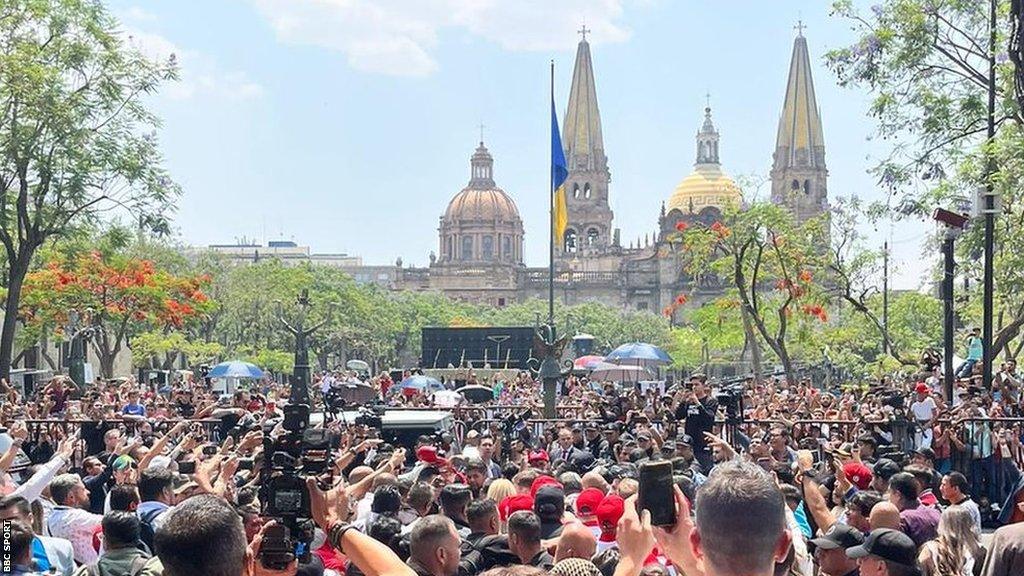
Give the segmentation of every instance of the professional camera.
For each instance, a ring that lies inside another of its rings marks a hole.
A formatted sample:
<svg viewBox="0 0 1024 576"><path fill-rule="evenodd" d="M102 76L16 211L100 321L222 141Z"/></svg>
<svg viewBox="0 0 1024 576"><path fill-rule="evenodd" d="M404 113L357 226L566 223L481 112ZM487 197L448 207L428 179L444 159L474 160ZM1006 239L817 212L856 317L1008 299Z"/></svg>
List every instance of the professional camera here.
<svg viewBox="0 0 1024 576"><path fill-rule="evenodd" d="M512 413L505 417L501 422L501 429L503 434L507 437L511 438L517 436L518 432L524 428L526 424L526 422L532 414L532 409L527 409L523 412L518 414Z"/></svg>
<svg viewBox="0 0 1024 576"><path fill-rule="evenodd" d="M386 406L379 404L368 407L364 406L359 409L359 414L354 420L354 424L366 426L366 427L379 430L383 427L383 416L386 410Z"/></svg>
<svg viewBox="0 0 1024 576"><path fill-rule="evenodd" d="M269 433L264 436L264 460L260 475L260 487L261 517L275 519L283 528L265 534L260 553L262 564L267 568L283 570L295 559L309 562L314 529L311 513L310 497L306 485L306 478L317 477L330 472L331 437L325 429L309 429L310 406L303 404L290 404L283 407L284 416L282 424L285 433L273 439Z"/></svg>
<svg viewBox="0 0 1024 576"><path fill-rule="evenodd" d="M743 402L744 388L742 383L739 383L721 387L716 393L715 397L721 407L725 407L726 417L726 424L734 425L743 423Z"/></svg>

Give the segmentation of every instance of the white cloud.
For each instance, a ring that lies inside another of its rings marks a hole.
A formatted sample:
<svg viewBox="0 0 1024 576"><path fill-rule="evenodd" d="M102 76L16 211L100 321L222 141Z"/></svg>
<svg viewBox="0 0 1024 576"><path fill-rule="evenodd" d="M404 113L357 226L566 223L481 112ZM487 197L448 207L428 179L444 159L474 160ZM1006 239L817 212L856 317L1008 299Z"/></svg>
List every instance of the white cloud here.
<svg viewBox="0 0 1024 576"><path fill-rule="evenodd" d="M133 24L123 26L128 42L142 52L146 57L156 60L166 60L172 56L177 60L179 69L179 80L166 84L162 92L171 99L184 100L199 97L212 97L230 100L249 100L259 98L264 91L261 85L251 79L242 71L224 70L212 56L201 52L183 49L164 36L141 29L134 23L156 20L147 13L130 9L122 18L122 22L129 22Z"/></svg>
<svg viewBox="0 0 1024 576"><path fill-rule="evenodd" d="M508 50L555 50L573 46L578 38L573 33L584 19L595 42L619 42L628 39L629 33L621 23L625 0L253 0L258 12L267 19L279 39L289 43L318 46L342 52L353 69L402 76L425 76L436 70L437 64L432 54L444 29L461 30L493 41Z"/></svg>

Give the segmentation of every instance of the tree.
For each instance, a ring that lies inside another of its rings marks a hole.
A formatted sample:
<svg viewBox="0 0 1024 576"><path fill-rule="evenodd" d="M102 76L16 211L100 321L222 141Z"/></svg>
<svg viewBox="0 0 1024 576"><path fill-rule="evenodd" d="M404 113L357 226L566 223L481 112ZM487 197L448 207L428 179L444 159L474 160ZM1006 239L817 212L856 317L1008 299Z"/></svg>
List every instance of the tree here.
<svg viewBox="0 0 1024 576"><path fill-rule="evenodd" d="M821 291L813 279L822 272L820 247L825 242L824 217L798 223L786 209L770 203L757 202L744 209L733 207L727 208L721 219L710 226L693 226L683 233L683 247L687 254L686 271L697 280L706 276L715 276L735 290L740 304L762 340L775 354L790 380L795 378L794 362L789 345L792 326L813 318L824 323L829 317L823 305Z"/></svg>
<svg viewBox="0 0 1024 576"><path fill-rule="evenodd" d="M152 331L136 335L131 340L132 359L134 367L169 370L173 368L178 358L183 357L187 358L192 365L215 363L224 354L224 347L216 342L207 342L190 340L182 331Z"/></svg>
<svg viewBox="0 0 1024 576"><path fill-rule="evenodd" d="M9 374L23 284L37 250L49 239L64 234L118 206L159 227L162 214L178 191L163 169L153 130L158 123L141 102L164 81L176 78L175 61L154 63L126 45L113 18L99 2L80 0L8 0L0 5L0 241L6 261L6 312L0 334L0 378Z"/></svg>
<svg viewBox="0 0 1024 576"><path fill-rule="evenodd" d="M102 373L107 378L113 377L113 362L132 336L153 329L167 333L182 329L213 306L202 289L207 280L201 277L180 277L155 268L152 262L92 251L70 259L50 261L43 269L29 273L25 279L19 315L27 326L37 327L60 336L72 336L64 333L70 311L77 311L97 333L90 341L99 359Z"/></svg>
<svg viewBox="0 0 1024 576"><path fill-rule="evenodd" d="M1019 337L1024 324L1024 259L1020 252L1024 205L1020 187L1024 180L1024 138L1021 133L1024 74L1021 43L1024 8L1018 1L999 0L994 83L989 80L989 3L954 0L888 0L873 6L869 15L858 12L850 1L834 2L836 14L849 20L860 38L851 46L830 52L826 59L841 84L869 89L873 97L872 112L878 123L878 135L893 142L893 153L874 169L882 184L896 196L901 214L924 216L935 206L967 210L980 186L992 183L1004 210L996 216L995 285L995 334L988 353L1013 356L1020 351ZM972 226L957 242L959 274L971 279L981 279L982 226ZM981 282L973 282L974 290L959 309L961 317L976 321L982 315L979 307ZM987 94L990 88L996 93L995 138L986 144ZM872 206L874 216L882 215L889 206Z"/></svg>

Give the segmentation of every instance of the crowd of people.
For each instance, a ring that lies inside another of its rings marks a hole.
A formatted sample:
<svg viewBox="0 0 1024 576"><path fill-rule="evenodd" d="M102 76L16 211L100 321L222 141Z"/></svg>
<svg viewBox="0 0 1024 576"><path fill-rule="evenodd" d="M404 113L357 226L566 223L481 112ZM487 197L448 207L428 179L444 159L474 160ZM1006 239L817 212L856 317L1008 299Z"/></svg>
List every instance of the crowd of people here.
<svg viewBox="0 0 1024 576"><path fill-rule="evenodd" d="M471 383L494 391L491 400L450 407L458 426L404 443L375 425L340 418L315 424L331 439L326 473L306 479L310 531L285 566L266 562L268 546L278 546L282 519L270 516L260 488L268 450L288 434L283 422L290 389L269 379L228 395L215 394L204 380L149 387L130 378L80 387L60 376L26 397L4 382L0 421L0 517L7 546L2 571L21 574L134 575L344 574L457 576L554 573L559 575L794 576L1007 576L1024 574L1024 480L1019 383L1013 365L1004 365L993 390L963 379L948 401L933 373L864 387L822 387L776 379L716 384L699 375L673 384L625 386L572 376L559 385L560 420L531 420L531 410L539 411L540 385L525 371ZM652 527L649 511L637 509L641 468L659 460L672 464L675 522ZM435 391L402 387L397 377L362 375L380 403L394 408L432 406ZM339 372L318 374L310 388L317 412L324 391L357 375ZM984 539L983 529L1001 526Z"/></svg>

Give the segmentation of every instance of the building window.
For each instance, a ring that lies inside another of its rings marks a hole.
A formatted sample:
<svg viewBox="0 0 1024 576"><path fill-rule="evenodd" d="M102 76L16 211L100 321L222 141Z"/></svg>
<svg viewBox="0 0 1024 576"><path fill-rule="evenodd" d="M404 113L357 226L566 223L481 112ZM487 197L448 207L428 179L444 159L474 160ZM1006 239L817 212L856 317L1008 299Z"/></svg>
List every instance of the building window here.
<svg viewBox="0 0 1024 576"><path fill-rule="evenodd" d="M569 253L575 253L577 250L577 235L576 231L572 229L568 229L565 233L564 240L564 252Z"/></svg>
<svg viewBox="0 0 1024 576"><path fill-rule="evenodd" d="M584 189L584 198L586 199L590 199L591 197L591 188L589 183L586 183Z"/></svg>
<svg viewBox="0 0 1024 576"><path fill-rule="evenodd" d="M494 255L494 241L493 237L489 235L484 235L482 239L481 259L486 260L492 260Z"/></svg>
<svg viewBox="0 0 1024 576"><path fill-rule="evenodd" d="M794 179L791 183L791 189L794 190L799 190L800 188L800 184L798 180Z"/></svg>
<svg viewBox="0 0 1024 576"><path fill-rule="evenodd" d="M497 306L500 307L505 307L506 305L506 299L503 297L501 297L497 299Z"/></svg>
<svg viewBox="0 0 1024 576"><path fill-rule="evenodd" d="M453 256L452 243L452 236L447 236L445 243L445 250L444 255L447 259L451 260Z"/></svg>
<svg viewBox="0 0 1024 576"><path fill-rule="evenodd" d="M511 239L508 235L503 238L503 246L502 250L504 258L512 258L512 244Z"/></svg>
<svg viewBox="0 0 1024 576"><path fill-rule="evenodd" d="M639 311L644 311L648 310L648 303L645 301L641 301L636 303L636 309Z"/></svg>
<svg viewBox="0 0 1024 576"><path fill-rule="evenodd" d="M578 185L579 184L574 184L573 187L573 197L578 199L580 196L580 189Z"/></svg>
<svg viewBox="0 0 1024 576"><path fill-rule="evenodd" d="M463 236L462 239L461 253L460 256L462 260L471 260L473 257L473 238L470 236Z"/></svg>
<svg viewBox="0 0 1024 576"><path fill-rule="evenodd" d="M597 243L599 235L599 231L595 228L590 228L587 232L587 237L586 241L588 246L595 246Z"/></svg>
<svg viewBox="0 0 1024 576"><path fill-rule="evenodd" d="M809 180L805 180L804 183L804 193L808 195L810 195L811 191L811 185Z"/></svg>

